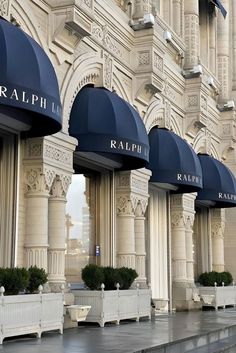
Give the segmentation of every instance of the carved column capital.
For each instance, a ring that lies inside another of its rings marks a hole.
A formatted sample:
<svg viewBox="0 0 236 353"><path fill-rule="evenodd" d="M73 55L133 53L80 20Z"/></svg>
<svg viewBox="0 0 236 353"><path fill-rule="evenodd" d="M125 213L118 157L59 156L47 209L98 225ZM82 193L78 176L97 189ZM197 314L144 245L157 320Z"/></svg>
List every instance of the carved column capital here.
<svg viewBox="0 0 236 353"><path fill-rule="evenodd" d="M51 196L57 198L65 198L67 194L68 189L71 182L71 177L70 175L66 175L60 174L62 175L56 175L51 188Z"/></svg>
<svg viewBox="0 0 236 353"><path fill-rule="evenodd" d="M25 169L25 191L28 192L36 192L34 193L41 192L49 192L51 188L53 181L55 177L55 171L54 171L50 169L44 169L40 167L30 167Z"/></svg>
<svg viewBox="0 0 236 353"><path fill-rule="evenodd" d="M214 209L216 210L211 210L211 234L212 238L224 238L225 224L225 211L220 209Z"/></svg>
<svg viewBox="0 0 236 353"><path fill-rule="evenodd" d="M139 199L137 205L137 206L135 210L135 216L138 217L144 217L148 203L148 199Z"/></svg>
<svg viewBox="0 0 236 353"><path fill-rule="evenodd" d="M171 217L171 226L174 227L185 227L186 223L186 218L183 214L182 212L172 212Z"/></svg>
<svg viewBox="0 0 236 353"><path fill-rule="evenodd" d="M118 196L117 197L117 215L134 215L136 207L137 207L138 199L134 197L131 195L120 195Z"/></svg>

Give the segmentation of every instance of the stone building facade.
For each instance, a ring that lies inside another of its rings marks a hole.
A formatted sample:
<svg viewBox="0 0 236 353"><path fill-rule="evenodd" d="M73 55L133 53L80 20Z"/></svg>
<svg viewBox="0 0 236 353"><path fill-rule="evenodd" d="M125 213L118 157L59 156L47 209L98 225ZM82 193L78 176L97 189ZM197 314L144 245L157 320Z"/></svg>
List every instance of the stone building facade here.
<svg viewBox="0 0 236 353"><path fill-rule="evenodd" d="M215 1L199 0L0 0L0 15L29 34L45 51L53 64L59 84L62 107L62 130L56 134L43 137L23 138L15 128L7 128L0 119L1 146L5 146L1 155L1 185L0 266L25 266L36 265L47 270L51 287L56 290L58 286L66 281L73 283L81 282L80 273L82 267L90 261L105 265L134 267L139 275L138 280L141 286L151 285L153 298L158 298L169 304L169 308L187 309L198 308L196 280L201 272L213 270L230 270L236 279L236 267L234 262L235 238L235 209L215 208L213 204L197 201L197 192L175 193L171 183L149 182L152 172L146 168L121 171L94 153L79 152L80 142L69 133L72 108L76 98L84 87L103 87L130 103L137 110L145 125L148 134L155 127L173 132L191 145L195 152L212 156L236 173L235 146L235 113L234 104L236 88L236 6L233 0L222 0L221 4L227 12L225 19Z"/></svg>

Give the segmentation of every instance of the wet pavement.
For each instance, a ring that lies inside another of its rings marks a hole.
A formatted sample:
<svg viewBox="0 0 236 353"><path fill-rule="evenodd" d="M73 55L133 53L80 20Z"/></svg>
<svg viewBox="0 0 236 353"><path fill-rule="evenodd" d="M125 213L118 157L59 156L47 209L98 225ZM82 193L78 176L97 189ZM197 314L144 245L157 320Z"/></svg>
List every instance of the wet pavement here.
<svg viewBox="0 0 236 353"><path fill-rule="evenodd" d="M119 326L112 324L107 324L102 328L95 324L81 324L76 328L64 330L63 336L56 332L43 333L42 338L38 339L33 336L27 336L8 339L5 339L2 346L0 346L0 353L98 353L121 353L144 352L148 349L160 346L167 343L201 335L231 326L236 325L236 308L225 310L182 313L178 313L169 315L159 315L149 320L143 320L139 322L127 321L121 322Z"/></svg>

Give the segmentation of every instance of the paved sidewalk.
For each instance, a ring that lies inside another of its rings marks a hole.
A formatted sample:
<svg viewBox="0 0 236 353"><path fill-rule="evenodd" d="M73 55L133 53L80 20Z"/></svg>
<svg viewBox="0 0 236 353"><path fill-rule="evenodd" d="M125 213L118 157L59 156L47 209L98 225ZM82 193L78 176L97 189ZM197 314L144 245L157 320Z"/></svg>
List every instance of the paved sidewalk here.
<svg viewBox="0 0 236 353"><path fill-rule="evenodd" d="M30 336L14 339L6 339L0 349L0 353L105 353L125 353L140 352L148 348L156 347L165 343L181 340L188 337L197 336L229 326L236 325L236 309L228 309L228 310L196 312L184 313L178 313L171 315L161 315L157 316L150 321L144 320L137 322L126 321L117 326L114 324L106 324L104 328L101 328L97 325L82 325L76 328L65 330L63 336L56 332L44 333L40 339Z"/></svg>

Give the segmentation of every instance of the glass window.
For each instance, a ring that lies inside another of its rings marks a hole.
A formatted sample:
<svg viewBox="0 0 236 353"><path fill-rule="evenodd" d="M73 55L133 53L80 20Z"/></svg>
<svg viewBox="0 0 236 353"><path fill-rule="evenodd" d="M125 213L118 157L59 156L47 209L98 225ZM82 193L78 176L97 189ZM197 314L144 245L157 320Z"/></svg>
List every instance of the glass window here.
<svg viewBox="0 0 236 353"><path fill-rule="evenodd" d="M0 267L9 267L14 265L14 252L15 230L15 220L16 198L16 136L7 132L0 130L0 201Z"/></svg>
<svg viewBox="0 0 236 353"><path fill-rule="evenodd" d="M97 228L97 217L98 177L95 175L87 175L77 174L72 176L72 182L68 191L67 197L66 216L66 264L65 273L68 282L74 283L78 283L82 282L81 275L81 269L89 263L96 263L95 250L96 241L98 240L96 232Z"/></svg>

